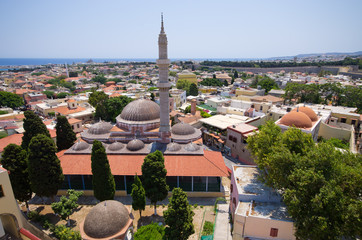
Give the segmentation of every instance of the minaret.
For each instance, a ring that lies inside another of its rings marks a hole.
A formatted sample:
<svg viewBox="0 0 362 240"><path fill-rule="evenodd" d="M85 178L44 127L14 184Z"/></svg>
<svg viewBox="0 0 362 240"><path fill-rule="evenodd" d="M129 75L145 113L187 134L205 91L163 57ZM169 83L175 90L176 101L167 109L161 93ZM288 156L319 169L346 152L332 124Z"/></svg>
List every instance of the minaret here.
<svg viewBox="0 0 362 240"><path fill-rule="evenodd" d="M159 59L157 59L157 64L159 68L159 80L157 86L159 88L160 106L160 129L159 127L160 137L162 138L161 142L166 143L170 142L170 128L169 105L169 88L171 87L171 83L168 80L168 76L170 60L168 59L167 52L167 37L164 31L163 18L163 14L161 14L161 31L159 35L158 41L159 51Z"/></svg>

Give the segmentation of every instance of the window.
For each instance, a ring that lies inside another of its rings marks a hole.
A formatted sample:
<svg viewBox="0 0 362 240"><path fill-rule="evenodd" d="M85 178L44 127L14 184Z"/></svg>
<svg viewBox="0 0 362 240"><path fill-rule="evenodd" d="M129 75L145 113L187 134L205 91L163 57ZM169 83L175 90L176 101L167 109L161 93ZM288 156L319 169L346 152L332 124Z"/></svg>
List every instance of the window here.
<svg viewBox="0 0 362 240"><path fill-rule="evenodd" d="M237 138L235 136L233 139L233 142L237 142Z"/></svg>
<svg viewBox="0 0 362 240"><path fill-rule="evenodd" d="M232 141L233 138L230 134L229 136L229 140Z"/></svg>
<svg viewBox="0 0 362 240"><path fill-rule="evenodd" d="M346 118L341 118L341 123L346 123Z"/></svg>
<svg viewBox="0 0 362 240"><path fill-rule="evenodd" d="M233 204L236 208L236 200L237 199L233 198Z"/></svg>
<svg viewBox="0 0 362 240"><path fill-rule="evenodd" d="M81 125L77 124L77 128L80 128L80 126Z"/></svg>
<svg viewBox="0 0 362 240"><path fill-rule="evenodd" d="M74 130L74 125L72 125L72 129Z"/></svg>
<svg viewBox="0 0 362 240"><path fill-rule="evenodd" d="M354 118L351 122L351 125L355 125L356 121Z"/></svg>
<svg viewBox="0 0 362 240"><path fill-rule="evenodd" d="M263 106L260 106L260 111L262 111L263 110Z"/></svg>
<svg viewBox="0 0 362 240"><path fill-rule="evenodd" d="M270 232L270 236L273 237L277 237L278 233L278 229L276 228L271 228Z"/></svg>
<svg viewBox="0 0 362 240"><path fill-rule="evenodd" d="M4 192L1 184L0 186L0 197L4 197Z"/></svg>
<svg viewBox="0 0 362 240"><path fill-rule="evenodd" d="M233 184L231 184L230 187L230 191L232 194L233 190Z"/></svg>

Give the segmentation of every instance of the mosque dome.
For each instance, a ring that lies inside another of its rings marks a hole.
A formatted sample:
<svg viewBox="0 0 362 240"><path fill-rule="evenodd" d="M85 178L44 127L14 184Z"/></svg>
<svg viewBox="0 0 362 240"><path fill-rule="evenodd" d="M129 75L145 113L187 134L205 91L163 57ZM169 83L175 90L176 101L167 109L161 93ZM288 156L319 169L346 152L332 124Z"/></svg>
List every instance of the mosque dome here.
<svg viewBox="0 0 362 240"><path fill-rule="evenodd" d="M194 143L190 143L188 144L184 147L186 151L192 152L197 151L200 149L200 146Z"/></svg>
<svg viewBox="0 0 362 240"><path fill-rule="evenodd" d="M89 134L98 135L109 133L113 126L109 123L108 122L100 121L100 122L93 124L88 130L88 132Z"/></svg>
<svg viewBox="0 0 362 240"><path fill-rule="evenodd" d="M311 120L313 122L318 120L318 116L317 115L311 108L307 107L297 107L298 108L294 108L292 111L298 112L302 112L306 114Z"/></svg>
<svg viewBox="0 0 362 240"><path fill-rule="evenodd" d="M116 151L120 150L125 146L121 143L119 142L115 142L113 143L108 146L108 150L112 151Z"/></svg>
<svg viewBox="0 0 362 240"><path fill-rule="evenodd" d="M190 135L195 133L195 128L190 125L186 123L181 122L176 124L171 128L171 132L174 134L179 135Z"/></svg>
<svg viewBox="0 0 362 240"><path fill-rule="evenodd" d="M88 149L91 146L88 143L79 141L77 142L70 148L74 151L80 151Z"/></svg>
<svg viewBox="0 0 362 240"><path fill-rule="evenodd" d="M131 140L129 143L128 141L127 148L128 150L133 151L137 151L142 149L142 147L143 149L145 145L141 140L137 139L135 139Z"/></svg>
<svg viewBox="0 0 362 240"><path fill-rule="evenodd" d="M101 239L109 237L114 235L122 231L127 225L130 219L129 212L125 206L120 202L113 200L108 200L99 203L94 207L91 210L86 217L84 222L83 229L85 234L89 237L96 239Z"/></svg>
<svg viewBox="0 0 362 240"><path fill-rule="evenodd" d="M156 103L150 100L146 99L139 99L129 103L123 110L119 116L119 121L125 120L127 121L131 121L140 122L156 120L160 118L160 106Z"/></svg>
<svg viewBox="0 0 362 240"><path fill-rule="evenodd" d="M171 152L175 152L181 150L181 146L177 143L173 142L169 144L168 143L167 150Z"/></svg>
<svg viewBox="0 0 362 240"><path fill-rule="evenodd" d="M301 112L291 111L285 115L280 119L279 123L288 126L293 126L300 128L308 128L312 127L312 122L311 120L305 113Z"/></svg>

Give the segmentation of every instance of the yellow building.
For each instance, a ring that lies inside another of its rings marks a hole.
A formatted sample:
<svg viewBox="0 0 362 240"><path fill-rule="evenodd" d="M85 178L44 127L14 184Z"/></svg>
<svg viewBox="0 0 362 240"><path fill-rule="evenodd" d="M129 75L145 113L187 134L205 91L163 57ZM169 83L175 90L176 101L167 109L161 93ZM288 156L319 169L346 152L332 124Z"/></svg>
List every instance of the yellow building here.
<svg viewBox="0 0 362 240"><path fill-rule="evenodd" d="M46 240L50 240L51 238L38 229L32 225L26 220L17 203L14 196L9 177L7 169L0 167L0 239L22 239L26 240L30 239L35 240L45 239Z"/></svg>
<svg viewBox="0 0 362 240"><path fill-rule="evenodd" d="M5 78L4 80L5 84L9 85L10 84L16 80L15 78Z"/></svg>
<svg viewBox="0 0 362 240"><path fill-rule="evenodd" d="M177 74L177 80L187 80L188 82L197 84L197 78L195 74L187 70L183 70L182 72Z"/></svg>

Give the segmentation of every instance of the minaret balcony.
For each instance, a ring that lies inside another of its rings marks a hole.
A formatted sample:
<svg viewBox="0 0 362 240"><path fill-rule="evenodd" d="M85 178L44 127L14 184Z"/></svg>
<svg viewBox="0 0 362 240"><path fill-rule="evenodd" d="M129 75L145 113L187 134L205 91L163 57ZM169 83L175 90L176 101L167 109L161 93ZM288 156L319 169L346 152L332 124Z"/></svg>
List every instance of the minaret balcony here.
<svg viewBox="0 0 362 240"><path fill-rule="evenodd" d="M157 59L156 61L157 65L167 65L165 64L169 65L170 64L170 60L168 59Z"/></svg>
<svg viewBox="0 0 362 240"><path fill-rule="evenodd" d="M170 88L171 87L171 83L169 82L158 82L157 87L160 88Z"/></svg>

